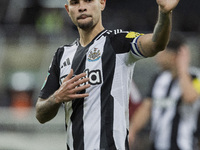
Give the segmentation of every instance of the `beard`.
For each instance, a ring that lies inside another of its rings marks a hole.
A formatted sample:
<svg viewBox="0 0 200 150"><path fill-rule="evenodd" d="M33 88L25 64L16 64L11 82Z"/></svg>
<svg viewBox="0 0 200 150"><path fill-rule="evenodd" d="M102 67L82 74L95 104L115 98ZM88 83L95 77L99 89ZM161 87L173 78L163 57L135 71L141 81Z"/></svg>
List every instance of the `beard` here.
<svg viewBox="0 0 200 150"><path fill-rule="evenodd" d="M78 23L78 27L84 30L87 30L93 28L93 21L91 21L87 23Z"/></svg>

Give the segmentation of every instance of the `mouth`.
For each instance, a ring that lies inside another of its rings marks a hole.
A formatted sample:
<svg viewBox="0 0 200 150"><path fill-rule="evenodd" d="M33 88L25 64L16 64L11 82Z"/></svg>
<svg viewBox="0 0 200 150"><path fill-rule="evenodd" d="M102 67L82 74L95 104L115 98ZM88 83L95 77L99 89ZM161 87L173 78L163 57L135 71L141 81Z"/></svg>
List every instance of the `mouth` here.
<svg viewBox="0 0 200 150"><path fill-rule="evenodd" d="M86 14L82 14L76 18L78 19L76 20L85 19L92 16Z"/></svg>

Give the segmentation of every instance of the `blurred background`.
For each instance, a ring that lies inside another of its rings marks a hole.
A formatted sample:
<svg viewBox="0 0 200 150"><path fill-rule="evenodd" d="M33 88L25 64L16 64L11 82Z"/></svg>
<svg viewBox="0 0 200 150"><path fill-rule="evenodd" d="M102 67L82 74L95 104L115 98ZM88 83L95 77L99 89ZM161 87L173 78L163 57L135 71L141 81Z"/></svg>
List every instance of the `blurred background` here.
<svg viewBox="0 0 200 150"><path fill-rule="evenodd" d="M72 23L64 8L65 0L1 0L0 3L0 150L60 150L65 149L65 138L64 115L63 109L61 109L55 119L44 125L40 125L36 120L34 106L39 92L45 79L51 60L58 47L73 42L78 36L76 28ZM144 33L148 33L152 32L157 19L157 7L156 0L115 0L113 1L107 0L107 6L103 14L103 23L106 29L114 29L119 28L125 30L131 30ZM187 1L180 1L180 3L173 13L173 31L181 31L187 38L190 48L192 56L192 60L191 64L198 67L200 66L200 4L199 0ZM153 58L137 61L134 76L135 82L142 95L145 95L148 90L149 83L153 74L157 71L158 67ZM145 130L141 134L141 139L148 144L148 136ZM138 143L138 150L145 150L145 144Z"/></svg>

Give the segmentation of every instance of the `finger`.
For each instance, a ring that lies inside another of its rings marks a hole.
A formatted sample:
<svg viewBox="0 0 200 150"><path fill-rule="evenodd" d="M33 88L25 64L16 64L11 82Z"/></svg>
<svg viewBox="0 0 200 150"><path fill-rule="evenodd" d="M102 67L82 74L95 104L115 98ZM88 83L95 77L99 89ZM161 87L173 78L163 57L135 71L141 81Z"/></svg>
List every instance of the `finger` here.
<svg viewBox="0 0 200 150"><path fill-rule="evenodd" d="M81 79L77 81L72 84L71 85L71 89L76 88L74 87L81 86L83 84L87 83L89 80L89 78L84 78L82 79Z"/></svg>
<svg viewBox="0 0 200 150"><path fill-rule="evenodd" d="M83 73L79 74L74 77L69 81L72 82L72 83L77 81L80 80L80 79L85 77L86 75L86 73Z"/></svg>
<svg viewBox="0 0 200 150"><path fill-rule="evenodd" d="M82 94L74 94L70 96L72 100L73 99L84 98L89 96L89 94L88 93L84 93Z"/></svg>
<svg viewBox="0 0 200 150"><path fill-rule="evenodd" d="M69 74L67 75L63 81L63 82L67 81L71 79L73 75L73 69L71 69Z"/></svg>
<svg viewBox="0 0 200 150"><path fill-rule="evenodd" d="M68 102L72 100L77 99L88 97L90 95L88 93L84 93L82 94L73 94L66 96L68 97L63 98L63 101L61 102Z"/></svg>
<svg viewBox="0 0 200 150"><path fill-rule="evenodd" d="M88 85L85 85L75 88L70 91L72 93L77 93L90 87L90 84L86 84Z"/></svg>

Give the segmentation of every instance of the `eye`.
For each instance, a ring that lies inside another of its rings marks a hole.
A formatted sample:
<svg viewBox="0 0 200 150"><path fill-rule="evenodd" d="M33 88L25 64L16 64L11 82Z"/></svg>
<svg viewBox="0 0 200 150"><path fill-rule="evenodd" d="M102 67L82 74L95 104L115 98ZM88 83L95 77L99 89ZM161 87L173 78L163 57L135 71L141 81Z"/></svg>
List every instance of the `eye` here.
<svg viewBox="0 0 200 150"><path fill-rule="evenodd" d="M92 2L94 0L85 0L85 2Z"/></svg>
<svg viewBox="0 0 200 150"><path fill-rule="evenodd" d="M71 0L70 3L70 5L74 5L79 3L79 0Z"/></svg>

